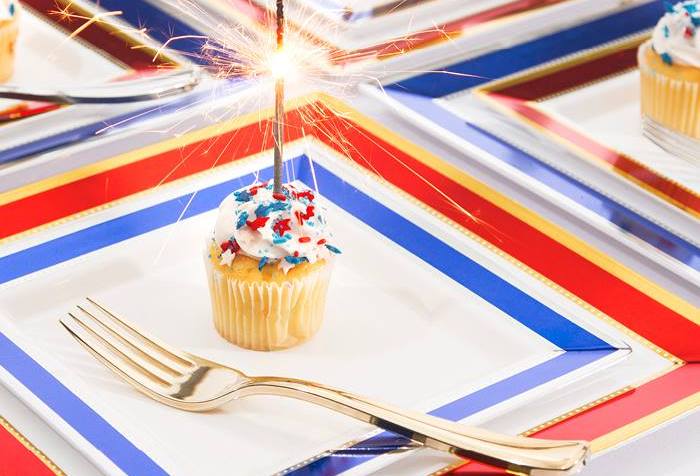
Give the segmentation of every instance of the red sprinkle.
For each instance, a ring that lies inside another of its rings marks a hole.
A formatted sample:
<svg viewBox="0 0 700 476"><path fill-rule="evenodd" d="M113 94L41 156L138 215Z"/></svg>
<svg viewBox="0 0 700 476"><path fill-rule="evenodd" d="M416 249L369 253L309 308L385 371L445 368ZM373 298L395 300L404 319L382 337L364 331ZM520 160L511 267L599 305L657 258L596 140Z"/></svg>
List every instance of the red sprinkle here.
<svg viewBox="0 0 700 476"><path fill-rule="evenodd" d="M282 193L277 192L273 193L273 198L280 201L284 201L286 200L286 196Z"/></svg>
<svg viewBox="0 0 700 476"><path fill-rule="evenodd" d="M220 246L223 252L224 252L230 249L232 253L236 253L240 250L240 246L237 242L229 240L220 244Z"/></svg>
<svg viewBox="0 0 700 476"><path fill-rule="evenodd" d="M273 229L279 236L284 236L285 232L290 230L291 228L290 223L291 219L286 218L288 219L283 219L274 224Z"/></svg>
<svg viewBox="0 0 700 476"><path fill-rule="evenodd" d="M298 257L299 256L299 252L297 251L294 252L294 257Z"/></svg>
<svg viewBox="0 0 700 476"><path fill-rule="evenodd" d="M326 243L328 241L325 239L320 239L317 243L318 245L322 245Z"/></svg>
<svg viewBox="0 0 700 476"><path fill-rule="evenodd" d="M307 236L302 236L304 237L301 237L297 240L301 243L306 243L311 241L311 238Z"/></svg>
<svg viewBox="0 0 700 476"><path fill-rule="evenodd" d="M306 198L311 201L313 201L315 197L313 193L308 190L304 190L306 191L298 192L296 193L296 197L299 198Z"/></svg>
<svg viewBox="0 0 700 476"><path fill-rule="evenodd" d="M251 221L247 221L246 223L251 229L256 230L264 226L269 219L269 217L261 216L263 217L257 217L255 220Z"/></svg>
<svg viewBox="0 0 700 476"><path fill-rule="evenodd" d="M312 205L307 205L307 208L305 213L304 213L297 211L296 210L295 215L300 225L302 225L305 220L307 220L315 215L314 211L315 207Z"/></svg>
<svg viewBox="0 0 700 476"><path fill-rule="evenodd" d="M255 195L256 195L259 189L267 187L268 183L266 182L261 184L253 186L249 189L249 194L254 196Z"/></svg>
<svg viewBox="0 0 700 476"><path fill-rule="evenodd" d="M686 27L685 30L685 37L688 38L692 38L694 35L694 30L690 27Z"/></svg>

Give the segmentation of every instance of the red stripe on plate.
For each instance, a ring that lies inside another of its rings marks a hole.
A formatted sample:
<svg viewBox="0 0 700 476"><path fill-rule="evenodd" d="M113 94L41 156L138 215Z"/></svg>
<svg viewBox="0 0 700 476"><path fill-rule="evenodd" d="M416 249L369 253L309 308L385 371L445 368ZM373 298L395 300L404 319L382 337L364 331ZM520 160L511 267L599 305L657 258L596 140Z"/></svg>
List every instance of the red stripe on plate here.
<svg viewBox="0 0 700 476"><path fill-rule="evenodd" d="M6 429L0 425L0 475L5 476L53 476L55 473L51 470L33 453L21 443Z"/></svg>
<svg viewBox="0 0 700 476"><path fill-rule="evenodd" d="M61 106L57 104L46 103L33 101L28 101L26 102L22 102L7 109L0 110L0 122L6 122L37 115L52 111L60 108Z"/></svg>
<svg viewBox="0 0 700 476"><path fill-rule="evenodd" d="M528 101L536 101L555 94L588 84L603 78L626 71L637 66L637 46L623 50L618 51L602 57L555 71L549 74L514 84L501 89L492 90L500 95Z"/></svg>
<svg viewBox="0 0 700 476"><path fill-rule="evenodd" d="M534 434L538 437L549 439L576 439L593 440L638 420L700 391L700 364L689 364L613 399ZM451 473L456 475L493 474L508 474L501 470L494 469L490 466L475 462L467 464ZM486 469L493 472L486 474Z"/></svg>
<svg viewBox="0 0 700 476"><path fill-rule="evenodd" d="M271 148L273 144L271 134L267 133L272 128L256 123L242 128L226 132L217 137L170 150L72 182L0 206L0 216L12 217L12 220L0 220L0 239L52 222L166 183L234 161ZM285 127L287 140L294 140L297 129Z"/></svg>
<svg viewBox="0 0 700 476"><path fill-rule="evenodd" d="M110 28L104 23L96 22L83 30L76 36L122 63L133 69L149 69L171 63L161 57L153 62L153 56L148 49L133 49L134 44L119 36L118 32ZM66 0L22 0L23 5L30 7L37 14L47 21L55 25L68 34L70 34L89 20L78 18L86 15ZM58 12L59 8L64 9L77 17L73 18L63 18Z"/></svg>
<svg viewBox="0 0 700 476"><path fill-rule="evenodd" d="M542 127L546 130L591 154L595 157L609 164L617 171L628 176L657 193L669 198L681 207L700 214L700 196L629 157L599 143L528 103L516 98L503 96L499 93L491 93L490 96L516 113Z"/></svg>

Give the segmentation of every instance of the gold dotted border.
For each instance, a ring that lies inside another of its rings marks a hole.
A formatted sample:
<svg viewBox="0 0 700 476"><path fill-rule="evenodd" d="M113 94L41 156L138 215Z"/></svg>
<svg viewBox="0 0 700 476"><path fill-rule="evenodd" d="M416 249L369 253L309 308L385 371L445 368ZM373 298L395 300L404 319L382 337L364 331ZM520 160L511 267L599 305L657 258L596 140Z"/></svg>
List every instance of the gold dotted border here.
<svg viewBox="0 0 700 476"><path fill-rule="evenodd" d="M56 476L66 476L64 472L47 456L41 451L29 440L6 419L0 415L0 427L3 428L29 451L35 456Z"/></svg>

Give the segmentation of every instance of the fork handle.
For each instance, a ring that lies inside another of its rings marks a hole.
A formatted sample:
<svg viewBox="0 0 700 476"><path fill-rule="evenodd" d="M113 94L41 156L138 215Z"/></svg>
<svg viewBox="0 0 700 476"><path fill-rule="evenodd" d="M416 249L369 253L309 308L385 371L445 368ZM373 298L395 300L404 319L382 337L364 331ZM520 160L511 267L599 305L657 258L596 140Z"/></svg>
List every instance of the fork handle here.
<svg viewBox="0 0 700 476"><path fill-rule="evenodd" d="M241 396L252 395L272 395L289 397L320 405L398 434L432 448L531 475L565 475L574 474L581 470L589 454L588 442L574 440L564 441L547 440L500 434L476 427L471 427L417 412L409 411L316 383L302 380L276 377L253 377L249 383L237 391Z"/></svg>

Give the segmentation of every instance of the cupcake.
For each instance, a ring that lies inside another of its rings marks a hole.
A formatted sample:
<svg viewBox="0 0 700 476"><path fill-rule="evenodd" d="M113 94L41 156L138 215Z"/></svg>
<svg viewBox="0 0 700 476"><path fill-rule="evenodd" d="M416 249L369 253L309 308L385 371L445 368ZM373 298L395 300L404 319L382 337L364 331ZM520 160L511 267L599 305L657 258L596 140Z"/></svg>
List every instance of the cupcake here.
<svg viewBox="0 0 700 476"><path fill-rule="evenodd" d="M0 83L9 79L13 73L14 69L15 46L18 34L18 27L19 5L15 0L0 0Z"/></svg>
<svg viewBox="0 0 700 476"><path fill-rule="evenodd" d="M271 183L261 183L243 188L227 196L220 205L214 231L208 242L205 262L210 291L215 328L222 337L243 348L268 351L288 348L306 341L317 332L322 322L334 255L340 251L331 244L332 237L327 225L325 209L317 203L315 192L298 183L284 184L281 193L275 193Z"/></svg>
<svg viewBox="0 0 700 476"><path fill-rule="evenodd" d="M641 77L641 103L643 117L661 126L694 139L700 139L700 0L688 0L672 5L667 3L667 12L661 19L654 30L652 39L641 46L638 54Z"/></svg>

